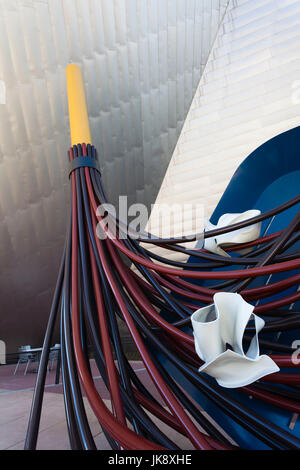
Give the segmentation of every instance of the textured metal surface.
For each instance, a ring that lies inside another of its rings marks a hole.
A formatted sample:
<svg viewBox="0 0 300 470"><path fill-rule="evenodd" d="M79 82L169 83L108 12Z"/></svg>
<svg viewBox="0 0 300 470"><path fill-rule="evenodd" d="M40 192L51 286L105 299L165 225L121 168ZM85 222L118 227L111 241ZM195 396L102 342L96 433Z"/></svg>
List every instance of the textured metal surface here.
<svg viewBox="0 0 300 470"><path fill-rule="evenodd" d="M276 135L299 125L300 121L300 0L230 0L229 5L195 95L156 201L157 204L188 203L203 204L203 216L210 216L237 167L250 153L263 143ZM153 208L148 227L155 233L159 233L159 210ZM171 258L183 260L182 255L174 252ZM174 235L180 235L179 227L174 227ZM158 254L163 251L158 247L154 249Z"/></svg>
<svg viewBox="0 0 300 470"><path fill-rule="evenodd" d="M118 194L128 194L130 202L145 202L148 206L155 198L220 23L226 8L226 0L0 0L0 264L0 299L1 305L0 338L6 341L10 352L22 344L40 345L55 283L66 227L65 215L69 196L68 187L66 153L69 143L65 74L65 67L70 61L83 65L93 140L98 149L106 187L109 198L116 202Z"/></svg>

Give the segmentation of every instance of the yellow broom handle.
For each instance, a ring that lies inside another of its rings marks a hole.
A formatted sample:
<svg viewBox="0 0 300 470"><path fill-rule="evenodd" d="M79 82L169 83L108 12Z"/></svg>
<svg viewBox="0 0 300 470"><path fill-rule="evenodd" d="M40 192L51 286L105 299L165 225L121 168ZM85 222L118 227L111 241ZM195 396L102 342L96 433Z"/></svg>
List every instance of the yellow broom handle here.
<svg viewBox="0 0 300 470"><path fill-rule="evenodd" d="M91 136L88 117L86 101L82 76L81 69L77 64L71 64L66 67L67 90L68 96L69 114L71 137L71 142L72 146L84 143L87 144L92 144Z"/></svg>

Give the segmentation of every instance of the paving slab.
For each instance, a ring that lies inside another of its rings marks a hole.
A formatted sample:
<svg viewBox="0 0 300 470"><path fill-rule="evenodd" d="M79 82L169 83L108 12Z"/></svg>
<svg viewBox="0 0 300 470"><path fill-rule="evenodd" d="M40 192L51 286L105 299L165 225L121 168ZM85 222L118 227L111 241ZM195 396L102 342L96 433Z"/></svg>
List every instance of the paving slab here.
<svg viewBox="0 0 300 470"><path fill-rule="evenodd" d="M8 449L17 450L24 448L25 439L36 377L33 373L28 376L12 376L12 366L0 367L0 450ZM61 385L54 385L54 372L48 374L43 404L37 449L46 450L65 450L70 449L65 415L64 402ZM86 413L95 442L98 449L109 450L110 447L98 421L85 396L83 397ZM148 413L156 425L179 447L184 450L194 449L191 442L179 433ZM158 398L158 393L154 389L151 380L141 362L136 361L131 364L146 387ZM92 369L97 390L110 410L112 405L108 399L109 395L100 376L96 375L98 370L92 361ZM203 413L203 410L199 409L199 413Z"/></svg>

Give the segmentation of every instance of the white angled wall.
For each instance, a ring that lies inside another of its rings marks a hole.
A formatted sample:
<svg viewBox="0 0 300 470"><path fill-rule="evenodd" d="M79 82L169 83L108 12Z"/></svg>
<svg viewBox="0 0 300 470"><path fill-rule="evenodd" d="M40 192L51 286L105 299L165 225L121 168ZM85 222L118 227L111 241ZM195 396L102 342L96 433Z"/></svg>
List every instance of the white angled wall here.
<svg viewBox="0 0 300 470"><path fill-rule="evenodd" d="M203 204L203 216L210 217L236 168L253 150L272 137L300 124L300 0L231 0L194 98L157 198L156 205L179 203ZM161 232L158 208L154 207L148 225L149 230L156 234ZM175 259L183 259L181 255L174 252L170 256ZM174 235L180 235L180 229L174 227ZM152 248L158 253L162 253L161 248ZM198 220L198 226L203 224Z"/></svg>

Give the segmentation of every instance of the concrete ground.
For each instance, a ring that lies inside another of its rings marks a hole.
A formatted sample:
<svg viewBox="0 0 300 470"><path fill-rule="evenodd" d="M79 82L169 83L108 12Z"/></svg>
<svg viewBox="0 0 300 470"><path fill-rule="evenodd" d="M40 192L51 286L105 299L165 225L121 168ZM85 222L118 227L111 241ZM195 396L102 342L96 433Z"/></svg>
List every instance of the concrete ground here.
<svg viewBox="0 0 300 470"><path fill-rule="evenodd" d="M32 397L32 391L24 390L26 391L19 390L8 394L0 394L0 449L21 450L24 448L25 437L28 421ZM59 393L45 393L37 449L46 450L63 450L70 449L64 407L63 395ZM84 398L87 414L95 441L97 448L102 449L111 449L110 448L97 420L88 403L86 398Z"/></svg>
<svg viewBox="0 0 300 470"><path fill-rule="evenodd" d="M0 449L18 450L23 449L33 393L34 386L37 375L34 371L36 365L31 365L31 371L24 376L24 365L21 365L16 375L13 374L15 366L0 366ZM70 449L65 417L64 402L61 383L55 386L55 366L47 375L40 429L37 448L45 450L59 450ZM84 401L87 415L95 441L98 449L106 450L110 449L109 445L95 416L85 396ZM155 418L153 419L166 434L184 450L194 449L192 444L184 437ZM146 371L141 362L135 361L131 363L144 384L150 390L159 398L153 387ZM92 369L96 386L100 394L105 399L106 405L110 407L109 397L101 378L97 373L96 366L92 362Z"/></svg>

